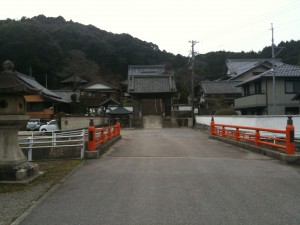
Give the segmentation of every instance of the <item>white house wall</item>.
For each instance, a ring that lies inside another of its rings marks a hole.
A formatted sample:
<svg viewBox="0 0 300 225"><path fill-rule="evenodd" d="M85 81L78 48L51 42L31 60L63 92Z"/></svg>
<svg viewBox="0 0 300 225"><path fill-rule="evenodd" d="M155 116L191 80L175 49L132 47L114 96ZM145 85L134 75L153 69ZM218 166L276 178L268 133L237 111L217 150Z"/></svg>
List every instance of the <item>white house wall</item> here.
<svg viewBox="0 0 300 225"><path fill-rule="evenodd" d="M288 107L299 107L299 105L297 101L292 101L292 98L296 95L294 94L286 94L285 91L285 82L283 78L276 78L275 81L275 86L276 114L282 115L285 114L285 108ZM268 93L268 112L272 112L273 102L273 81L272 79L268 79L267 81Z"/></svg>

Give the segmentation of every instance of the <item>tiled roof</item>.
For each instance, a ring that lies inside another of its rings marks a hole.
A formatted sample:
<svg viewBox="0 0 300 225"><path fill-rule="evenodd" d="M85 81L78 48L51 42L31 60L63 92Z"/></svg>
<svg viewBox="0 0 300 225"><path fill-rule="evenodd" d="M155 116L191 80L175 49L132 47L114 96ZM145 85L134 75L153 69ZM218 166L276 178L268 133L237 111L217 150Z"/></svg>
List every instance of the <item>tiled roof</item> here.
<svg viewBox="0 0 300 225"><path fill-rule="evenodd" d="M111 98L109 98L107 99L102 102L101 102L100 106L111 105L120 105L120 102L117 101Z"/></svg>
<svg viewBox="0 0 300 225"><path fill-rule="evenodd" d="M48 98L52 100L59 101L63 101L60 96L57 95L53 92L49 90L40 84L32 77L25 75L26 74L17 73L18 77L18 78L31 87L36 89L41 90L41 92L42 96Z"/></svg>
<svg viewBox="0 0 300 225"><path fill-rule="evenodd" d="M201 84L202 89L204 93L209 94L237 94L242 93L242 89L239 87L235 87L241 82L235 81L202 81Z"/></svg>
<svg viewBox="0 0 300 225"><path fill-rule="evenodd" d="M291 78L296 77L300 78L300 66L292 65L288 64L284 64L280 66L274 68L275 73L275 77L284 77ZM245 81L240 83L238 86L242 86L244 84L260 79L266 77L273 77L273 73L272 69L269 70L263 73Z"/></svg>
<svg viewBox="0 0 300 225"><path fill-rule="evenodd" d="M271 68L272 64L272 59L268 58L263 58L265 59L227 59L226 61L226 65L228 69L227 74L229 76L233 77L238 76L250 70L251 69L256 67L260 65L263 65L269 68ZM282 65L281 59L274 59L275 66L279 66Z"/></svg>
<svg viewBox="0 0 300 225"><path fill-rule="evenodd" d="M174 79L174 77L170 75L153 76L151 75L149 76L129 76L129 80L128 91L130 93L165 93L176 92L176 87Z"/></svg>
<svg viewBox="0 0 300 225"><path fill-rule="evenodd" d="M112 115L123 115L132 114L132 112L123 107L120 106L116 108L111 111L107 112L107 114Z"/></svg>
<svg viewBox="0 0 300 225"><path fill-rule="evenodd" d="M103 90L110 91L116 91L117 89L116 87L110 86L112 85L105 83L107 82L99 81L94 81L96 82L92 82L87 84L80 87L80 90L96 90L99 91L97 90L105 91Z"/></svg>
<svg viewBox="0 0 300 225"><path fill-rule="evenodd" d="M75 92L71 90L50 90L59 96L67 102L70 103L72 102L71 96L74 94L78 95L77 96L77 102L80 94L79 91L75 91Z"/></svg>
<svg viewBox="0 0 300 225"><path fill-rule="evenodd" d="M165 66L163 65L129 65L128 68L128 75L160 75L164 73L165 73Z"/></svg>
<svg viewBox="0 0 300 225"><path fill-rule="evenodd" d="M81 83L85 83L89 82L83 79L79 76L78 75L74 75L60 82L63 83L68 83L73 82Z"/></svg>

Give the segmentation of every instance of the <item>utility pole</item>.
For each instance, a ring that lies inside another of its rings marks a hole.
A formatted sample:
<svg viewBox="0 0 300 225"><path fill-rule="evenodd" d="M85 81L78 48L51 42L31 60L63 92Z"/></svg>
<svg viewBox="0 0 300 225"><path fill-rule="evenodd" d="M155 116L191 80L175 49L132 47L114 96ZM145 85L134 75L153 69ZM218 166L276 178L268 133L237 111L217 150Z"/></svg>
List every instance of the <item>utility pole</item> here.
<svg viewBox="0 0 300 225"><path fill-rule="evenodd" d="M273 23L271 23L272 40L272 78L273 76L272 85L272 114L275 115L276 109L276 105L275 88L275 65L274 67L275 59L275 51L274 38L274 34L273 34L274 32Z"/></svg>
<svg viewBox="0 0 300 225"><path fill-rule="evenodd" d="M191 115L193 122L193 126L194 124L194 107L195 109L194 102L194 60L195 54L194 47L197 42L198 44L198 41L193 40L188 42L192 43L192 52L191 69L191 88L192 108Z"/></svg>

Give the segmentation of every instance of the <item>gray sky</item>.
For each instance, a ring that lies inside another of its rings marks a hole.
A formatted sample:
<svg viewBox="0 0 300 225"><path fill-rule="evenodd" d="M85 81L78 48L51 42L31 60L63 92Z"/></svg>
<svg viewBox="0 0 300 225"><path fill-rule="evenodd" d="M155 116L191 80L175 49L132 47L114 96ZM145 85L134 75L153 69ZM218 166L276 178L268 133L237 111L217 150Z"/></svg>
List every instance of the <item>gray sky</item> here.
<svg viewBox="0 0 300 225"><path fill-rule="evenodd" d="M91 24L103 30L115 33L127 33L139 39L157 44L160 49L176 54L189 55L191 48L190 40L196 40L200 42L194 48L199 53L222 50L231 51L260 51L263 47L271 45L271 24L273 22L275 45L281 41L300 40L300 0L183 0L63 0L9 0L2 2L0 19L10 18L19 20L22 16L31 17L42 14L48 17L61 16L68 20L84 24Z"/></svg>

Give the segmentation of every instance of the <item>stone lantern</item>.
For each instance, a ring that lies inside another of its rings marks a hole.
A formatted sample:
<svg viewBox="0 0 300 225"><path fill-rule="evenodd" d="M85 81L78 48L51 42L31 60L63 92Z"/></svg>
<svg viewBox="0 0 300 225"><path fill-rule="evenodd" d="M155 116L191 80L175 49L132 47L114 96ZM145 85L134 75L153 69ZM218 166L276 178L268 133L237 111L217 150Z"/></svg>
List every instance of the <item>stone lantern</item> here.
<svg viewBox="0 0 300 225"><path fill-rule="evenodd" d="M13 62L7 61L3 63L4 70L0 75L0 183L9 182L23 182L30 181L39 174L39 168L37 164L30 162L28 162L26 157L21 150L18 141L18 129L29 119L29 115L25 115L26 109L25 100L23 96L27 94L36 94L40 92L40 90L30 87L18 78L18 74L13 71L14 67Z"/></svg>

